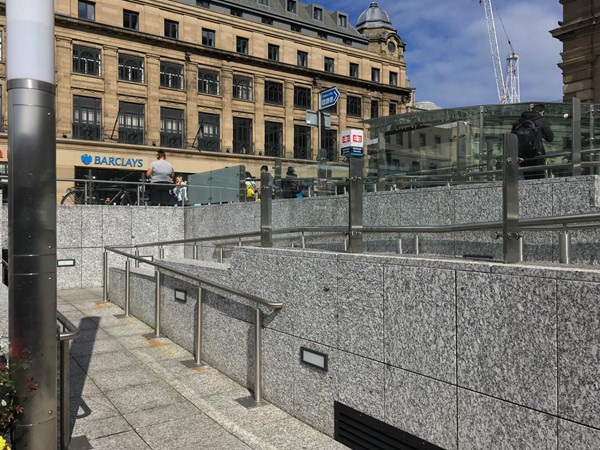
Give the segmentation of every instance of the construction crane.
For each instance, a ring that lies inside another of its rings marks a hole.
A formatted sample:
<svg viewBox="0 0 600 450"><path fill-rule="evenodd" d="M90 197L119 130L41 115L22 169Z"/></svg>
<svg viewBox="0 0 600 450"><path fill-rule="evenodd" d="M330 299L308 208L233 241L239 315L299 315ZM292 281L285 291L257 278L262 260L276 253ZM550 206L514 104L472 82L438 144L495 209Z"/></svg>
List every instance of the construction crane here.
<svg viewBox="0 0 600 450"><path fill-rule="evenodd" d="M507 58L506 79L504 77L500 60L498 44L491 0L480 0L480 4L483 4L485 13L494 68L499 100L501 104L520 103L519 66L519 59L507 35L507 39L510 47L511 53Z"/></svg>

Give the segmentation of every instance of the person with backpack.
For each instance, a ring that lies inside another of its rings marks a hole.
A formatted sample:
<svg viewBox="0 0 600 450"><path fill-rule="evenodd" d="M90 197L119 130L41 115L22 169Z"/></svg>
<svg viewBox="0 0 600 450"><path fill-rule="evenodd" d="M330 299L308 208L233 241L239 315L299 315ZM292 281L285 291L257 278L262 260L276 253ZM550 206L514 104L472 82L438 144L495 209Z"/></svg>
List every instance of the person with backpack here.
<svg viewBox="0 0 600 450"><path fill-rule="evenodd" d="M551 130L549 122L544 116L546 107L542 104L535 104L531 111L527 111L523 112L518 120L513 124L512 131L518 138L518 147L519 157L523 160L520 165L523 167L540 166L545 164L545 151L543 141L552 142L554 137L553 131ZM545 170L537 170L533 171L524 171L524 179L535 179L544 178L545 174Z"/></svg>

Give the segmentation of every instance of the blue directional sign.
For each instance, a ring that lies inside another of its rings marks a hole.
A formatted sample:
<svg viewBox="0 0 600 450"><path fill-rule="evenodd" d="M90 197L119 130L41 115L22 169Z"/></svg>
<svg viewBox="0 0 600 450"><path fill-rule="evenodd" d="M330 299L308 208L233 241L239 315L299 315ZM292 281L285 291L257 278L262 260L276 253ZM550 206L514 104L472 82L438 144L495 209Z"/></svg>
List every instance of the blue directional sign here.
<svg viewBox="0 0 600 450"><path fill-rule="evenodd" d="M333 87L324 91L320 93L320 109L324 109L336 104L340 96L340 92L337 88Z"/></svg>

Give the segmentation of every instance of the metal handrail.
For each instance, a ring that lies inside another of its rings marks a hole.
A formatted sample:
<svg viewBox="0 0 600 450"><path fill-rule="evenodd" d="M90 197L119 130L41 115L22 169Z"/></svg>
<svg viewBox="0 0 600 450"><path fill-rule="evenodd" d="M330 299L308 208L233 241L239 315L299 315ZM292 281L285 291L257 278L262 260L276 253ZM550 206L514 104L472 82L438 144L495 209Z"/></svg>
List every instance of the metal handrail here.
<svg viewBox="0 0 600 450"><path fill-rule="evenodd" d="M262 318L259 304L276 311L283 307L283 303L271 301L262 298L206 279L195 275L190 274L154 261L149 261L142 257L125 252L114 247L105 247L103 259L103 302L108 301L107 295L108 287L108 251L127 257L126 263L125 310L127 317L129 313L130 293L130 259L153 266L155 270L155 337L160 337L160 319L161 313L160 304L161 292L160 288L161 280L161 270L198 282L198 300L195 321L196 333L195 337L194 360L196 365L202 365L202 294L203 284L211 287L245 299L255 303L255 383L253 396L255 404L259 405L263 403L262 395Z"/></svg>
<svg viewBox="0 0 600 450"><path fill-rule="evenodd" d="M57 310L57 320L64 329L59 335L60 347L59 361L60 367L60 377L59 381L60 389L60 415L59 424L61 449L66 450L69 448L70 438L70 391L69 352L69 345L71 341L77 338L80 334L80 330L61 313Z"/></svg>

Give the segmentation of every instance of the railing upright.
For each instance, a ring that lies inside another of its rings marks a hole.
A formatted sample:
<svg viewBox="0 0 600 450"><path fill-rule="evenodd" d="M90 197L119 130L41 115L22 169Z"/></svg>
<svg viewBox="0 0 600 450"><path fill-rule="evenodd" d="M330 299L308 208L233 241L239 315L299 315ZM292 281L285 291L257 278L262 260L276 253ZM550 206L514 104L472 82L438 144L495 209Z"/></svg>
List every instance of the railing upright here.
<svg viewBox="0 0 600 450"><path fill-rule="evenodd" d="M582 172L581 157L581 100L575 96L572 100L572 172L572 176L580 176Z"/></svg>
<svg viewBox="0 0 600 450"><path fill-rule="evenodd" d="M504 152L503 177L502 188L503 186L503 215L502 219L503 225L503 254L505 263L516 263L522 261L522 252L521 245L519 241L519 212L518 179L519 162L518 153L518 144L517 135L510 133L505 133L503 142Z"/></svg>
<svg viewBox="0 0 600 450"><path fill-rule="evenodd" d="M195 340L194 363L198 366L202 364L202 286L200 284L198 287L197 294L198 298L197 301L196 322L195 327L196 333Z"/></svg>
<svg viewBox="0 0 600 450"><path fill-rule="evenodd" d="M156 338L160 337L161 313L160 302L161 304L161 275L160 271L157 266L155 270L155 331L154 335Z"/></svg>
<svg viewBox="0 0 600 450"><path fill-rule="evenodd" d="M63 329L59 334L60 349L59 350L59 367L60 373L59 382L60 396L59 407L60 411L59 426L59 441L61 450L68 450L70 442L70 361L69 355L70 341L75 339L80 334L80 330L76 327L61 313L57 311L57 318Z"/></svg>
<svg viewBox="0 0 600 450"><path fill-rule="evenodd" d="M273 245L272 222L272 195L273 189L271 185L271 178L268 172L261 172L261 228L261 247L266 248L271 248Z"/></svg>
<svg viewBox="0 0 600 450"><path fill-rule="evenodd" d="M254 400L258 405L262 400L262 328L262 320L260 308L256 305L255 310L255 379Z"/></svg>
<svg viewBox="0 0 600 450"><path fill-rule="evenodd" d="M125 280L125 315L127 318L130 314L130 280L131 262L129 258L128 257L126 261Z"/></svg>
<svg viewBox="0 0 600 450"><path fill-rule="evenodd" d="M570 250L571 244L570 235L568 231L565 226L563 231L560 233L559 240L560 263L565 264L570 264Z"/></svg>
<svg viewBox="0 0 600 450"><path fill-rule="evenodd" d="M108 280L109 275L108 270L108 254L106 250L104 250L103 255L103 302L107 303L108 299L108 284L109 278Z"/></svg>
<svg viewBox="0 0 600 450"><path fill-rule="evenodd" d="M364 249L363 236L363 158L351 157L349 160L349 182L350 186L349 193L349 249L351 253L362 253Z"/></svg>

